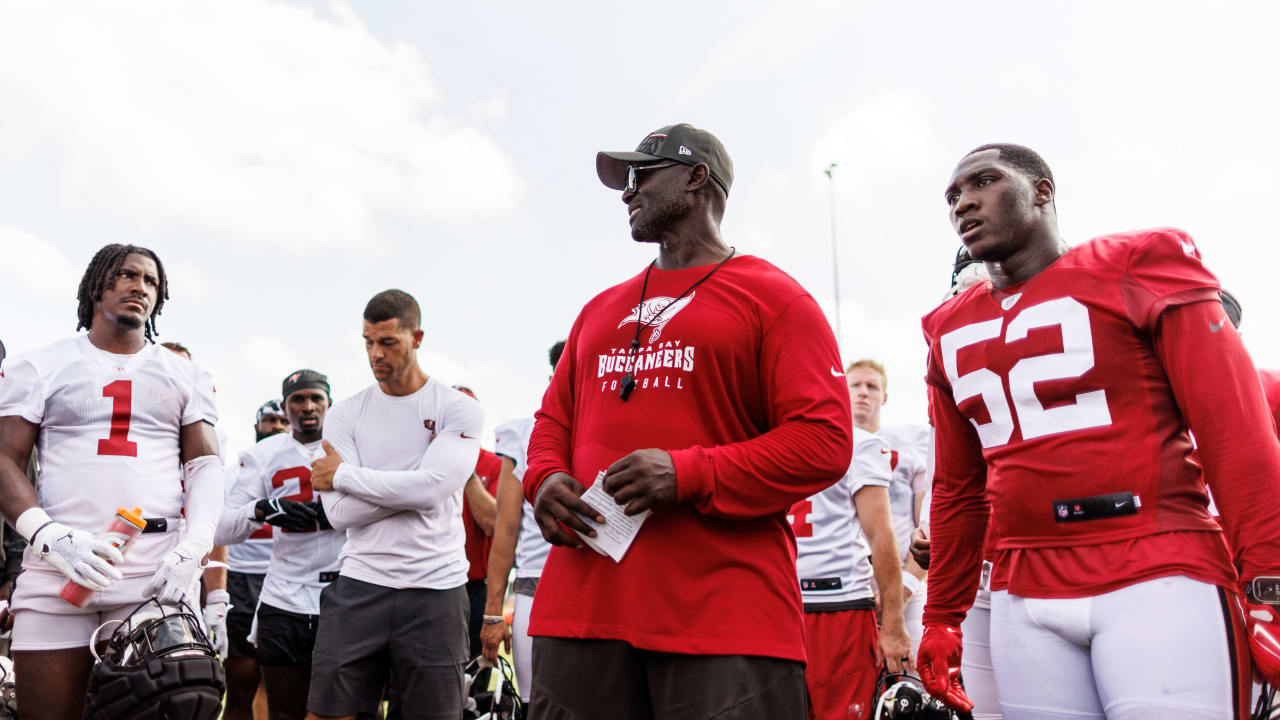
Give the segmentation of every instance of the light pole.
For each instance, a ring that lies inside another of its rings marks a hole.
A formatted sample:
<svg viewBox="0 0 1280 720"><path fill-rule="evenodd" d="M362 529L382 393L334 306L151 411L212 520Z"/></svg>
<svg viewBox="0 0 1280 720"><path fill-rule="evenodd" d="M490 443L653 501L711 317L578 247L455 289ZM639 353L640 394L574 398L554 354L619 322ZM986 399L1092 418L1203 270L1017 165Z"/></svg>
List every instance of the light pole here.
<svg viewBox="0 0 1280 720"><path fill-rule="evenodd" d="M832 265L835 303L835 323L838 351L842 351L840 300L840 288L838 268L836 210L834 187L833 170L837 167L837 163L831 163L823 172L828 177L830 201Z"/></svg>

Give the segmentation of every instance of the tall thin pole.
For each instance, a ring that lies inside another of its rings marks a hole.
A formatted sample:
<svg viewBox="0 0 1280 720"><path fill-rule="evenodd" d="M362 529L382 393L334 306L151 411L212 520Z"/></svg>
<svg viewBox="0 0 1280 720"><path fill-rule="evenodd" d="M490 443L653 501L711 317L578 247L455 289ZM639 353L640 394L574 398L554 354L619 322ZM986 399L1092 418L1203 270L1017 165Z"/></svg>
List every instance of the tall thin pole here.
<svg viewBox="0 0 1280 720"><path fill-rule="evenodd" d="M830 207L831 221L830 225L831 231L832 264L835 304L835 326L838 349L842 352L840 299L840 286L838 268L836 209L834 187L833 170L837 167L837 163L832 163L823 171L829 182Z"/></svg>

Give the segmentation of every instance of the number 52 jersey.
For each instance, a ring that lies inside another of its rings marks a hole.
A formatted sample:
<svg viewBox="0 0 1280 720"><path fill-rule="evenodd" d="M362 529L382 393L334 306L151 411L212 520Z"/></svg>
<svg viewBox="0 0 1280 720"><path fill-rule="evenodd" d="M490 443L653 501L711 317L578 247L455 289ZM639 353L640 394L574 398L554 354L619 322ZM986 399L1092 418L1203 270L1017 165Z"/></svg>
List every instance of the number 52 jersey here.
<svg viewBox="0 0 1280 720"><path fill-rule="evenodd" d="M38 502L55 521L96 534L106 528L117 507L140 507L145 516L166 518L176 528L182 505L182 470L180 458L180 427L202 421L213 424L217 421L211 376L187 359L151 343L133 355L118 355L97 349L83 334L22 355L5 365L0 375L0 416L19 416L40 427L37 446L39 469ZM153 575L164 556L178 540L178 532L142 535L126 556L121 570L125 576ZM27 552L23 569L52 572L52 568Z"/></svg>
<svg viewBox="0 0 1280 720"><path fill-rule="evenodd" d="M1011 573L1009 591L1031 597L1083 595L1143 579L1131 575L1188 574L1225 585L1233 575L1218 528L1208 513L1202 470L1191 457L1192 442L1153 341L1162 312L1177 305L1218 300L1218 282L1201 264L1197 248L1181 230L1161 229L1100 237L1072 248L1047 269L1019 285L997 290L989 282L976 285L923 318L930 355L927 377L938 440L939 468L935 476L934 525L949 495L947 486L984 471L997 553ZM1084 547L1113 547L1095 558ZM1143 543L1156 535L1165 540Z"/></svg>

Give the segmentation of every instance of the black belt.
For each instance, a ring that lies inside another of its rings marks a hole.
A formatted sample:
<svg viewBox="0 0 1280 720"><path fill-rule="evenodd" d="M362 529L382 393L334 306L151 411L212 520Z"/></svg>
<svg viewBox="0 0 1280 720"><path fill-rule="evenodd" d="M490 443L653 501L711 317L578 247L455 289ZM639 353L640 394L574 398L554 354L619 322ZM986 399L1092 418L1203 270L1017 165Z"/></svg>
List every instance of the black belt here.
<svg viewBox="0 0 1280 720"><path fill-rule="evenodd" d="M178 526L177 518L171 523L169 518L142 518L145 522L145 526L142 531L143 534L165 533L171 530L176 530Z"/></svg>
<svg viewBox="0 0 1280 720"><path fill-rule="evenodd" d="M1055 521L1059 523L1067 523L1126 516L1137 514L1141 506L1140 498L1131 492L1120 492L1087 497L1053 501Z"/></svg>
<svg viewBox="0 0 1280 720"><path fill-rule="evenodd" d="M835 602L807 602L803 604L803 610L807 613L815 613L834 612L854 610L875 610L875 598L861 598L859 599Z"/></svg>
<svg viewBox="0 0 1280 720"><path fill-rule="evenodd" d="M801 590L806 592L811 591L837 590L842 588L842 580L838 577L827 577L829 578L800 579Z"/></svg>
<svg viewBox="0 0 1280 720"><path fill-rule="evenodd" d="M320 572L318 576L318 581L321 583L330 583L335 581L339 575L339 571L327 571L325 572Z"/></svg>
<svg viewBox="0 0 1280 720"><path fill-rule="evenodd" d="M530 597L534 597L538 582L540 577L523 577L525 578L516 577L513 588L514 593Z"/></svg>

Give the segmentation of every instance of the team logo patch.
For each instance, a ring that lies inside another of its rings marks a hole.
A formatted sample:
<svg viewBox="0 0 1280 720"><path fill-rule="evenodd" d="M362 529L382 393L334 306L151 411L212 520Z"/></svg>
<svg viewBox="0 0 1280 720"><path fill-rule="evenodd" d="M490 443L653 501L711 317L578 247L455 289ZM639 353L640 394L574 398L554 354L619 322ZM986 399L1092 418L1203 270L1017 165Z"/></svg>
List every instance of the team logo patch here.
<svg viewBox="0 0 1280 720"><path fill-rule="evenodd" d="M436 428L436 424L434 420L430 419L424 419L423 421L424 427L430 431L435 432Z"/></svg>
<svg viewBox="0 0 1280 720"><path fill-rule="evenodd" d="M1023 293L1017 293L1010 296L1001 301L1002 310L1007 311L1011 309L1018 301Z"/></svg>
<svg viewBox="0 0 1280 720"><path fill-rule="evenodd" d="M618 328L622 328L629 323L636 322L652 327L653 331L648 339L648 343L652 344L660 338L665 325L671 321L675 316L691 303L695 296L696 292L673 302L673 298L663 296L653 297L646 300L619 323Z"/></svg>
<svg viewBox="0 0 1280 720"><path fill-rule="evenodd" d="M1061 503L1057 505L1056 511L1059 518L1067 518L1069 511L1067 505Z"/></svg>

